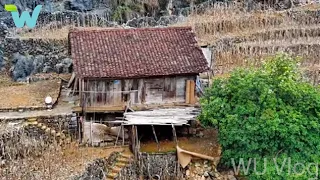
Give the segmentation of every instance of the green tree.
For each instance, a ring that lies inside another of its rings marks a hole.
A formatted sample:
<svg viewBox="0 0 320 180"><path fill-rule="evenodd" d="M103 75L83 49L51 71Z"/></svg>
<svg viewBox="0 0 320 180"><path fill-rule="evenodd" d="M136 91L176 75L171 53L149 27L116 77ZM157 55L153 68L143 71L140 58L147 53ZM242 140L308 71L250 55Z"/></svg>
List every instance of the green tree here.
<svg viewBox="0 0 320 180"><path fill-rule="evenodd" d="M241 68L233 71L229 78L219 79L215 80L210 88L207 89L205 94L201 99L202 112L199 118L204 125L216 127L219 131L219 141L223 150L221 163L228 167L232 167L232 158L237 165L241 158L248 161L251 158L258 158L257 167L263 168L263 158L268 158L267 172L261 175L254 174L254 168L252 163L247 177L250 179L303 179L314 178L315 169L300 175L284 172L279 174L272 159L275 158L280 161L290 157L293 165L295 162L312 163L320 163L320 92L318 88L302 80L298 65L299 61L284 54L280 54L267 61L258 68Z"/></svg>

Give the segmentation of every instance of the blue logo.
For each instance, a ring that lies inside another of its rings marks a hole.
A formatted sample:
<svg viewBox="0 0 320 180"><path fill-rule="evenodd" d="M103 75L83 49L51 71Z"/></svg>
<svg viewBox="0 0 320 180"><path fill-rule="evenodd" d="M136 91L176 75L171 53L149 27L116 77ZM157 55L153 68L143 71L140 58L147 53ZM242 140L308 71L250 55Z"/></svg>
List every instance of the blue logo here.
<svg viewBox="0 0 320 180"><path fill-rule="evenodd" d="M33 28L36 26L37 20L39 16L42 6L43 5L40 5L36 6L32 13L32 15L30 18L30 13L27 11L22 12L21 15L19 13L16 6L12 4L8 4L6 5L5 6L5 10L9 12L11 12L13 20L14 20L15 25L17 28L21 28L25 26L25 23L29 28Z"/></svg>

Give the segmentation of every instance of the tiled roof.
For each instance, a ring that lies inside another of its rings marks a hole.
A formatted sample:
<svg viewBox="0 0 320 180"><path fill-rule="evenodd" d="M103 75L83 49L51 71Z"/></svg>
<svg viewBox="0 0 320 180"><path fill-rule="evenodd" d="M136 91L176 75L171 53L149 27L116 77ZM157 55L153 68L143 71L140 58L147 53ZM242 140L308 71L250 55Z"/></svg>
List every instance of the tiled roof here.
<svg viewBox="0 0 320 180"><path fill-rule="evenodd" d="M89 30L72 30L69 35L69 39L71 46L71 53L74 64L74 68L77 75L81 77L125 78L185 74L190 74L203 72L207 70L207 62L201 50L197 45L195 35L190 27L171 27L167 28L150 28L128 29L111 29Z"/></svg>

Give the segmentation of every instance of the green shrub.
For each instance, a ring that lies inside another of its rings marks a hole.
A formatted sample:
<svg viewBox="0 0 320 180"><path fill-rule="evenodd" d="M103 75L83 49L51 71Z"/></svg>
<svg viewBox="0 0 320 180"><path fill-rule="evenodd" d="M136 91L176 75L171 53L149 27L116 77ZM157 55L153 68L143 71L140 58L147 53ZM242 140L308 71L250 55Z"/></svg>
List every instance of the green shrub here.
<svg viewBox="0 0 320 180"><path fill-rule="evenodd" d="M210 88L207 89L205 94L201 99L202 112L199 118L203 124L216 127L219 131L219 141L223 150L221 163L229 168L233 167L232 158L237 166L241 158L248 161L252 158L258 158L260 163L257 163L257 167L264 167L263 158L268 158L267 172L261 175L257 175L254 171L253 165L249 168L248 179L303 179L314 178L313 174L307 172L301 175L286 173L277 173L273 159L278 157L277 162L285 159L284 157L290 158L292 162L316 163L320 163L320 92L317 88L302 80L298 67L298 60L283 54L281 54L267 61L259 68L238 69L232 72L229 78L215 80ZM242 170L241 174L245 174Z"/></svg>

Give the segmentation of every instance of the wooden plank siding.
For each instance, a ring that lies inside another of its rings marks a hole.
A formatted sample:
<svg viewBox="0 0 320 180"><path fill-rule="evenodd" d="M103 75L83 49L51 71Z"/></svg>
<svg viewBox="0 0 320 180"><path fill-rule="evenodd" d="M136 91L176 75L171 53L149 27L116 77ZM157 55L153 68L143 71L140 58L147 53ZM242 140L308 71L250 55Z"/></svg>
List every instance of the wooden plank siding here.
<svg viewBox="0 0 320 180"><path fill-rule="evenodd" d="M79 83L80 95L81 99L80 101L85 103L85 106L90 107L115 106L123 105L130 100L130 104L152 104L179 103L184 103L186 100L186 84L187 80L196 80L196 75L192 76L167 76L155 78L128 79L118 80L113 80L100 78L94 79L81 79Z"/></svg>

